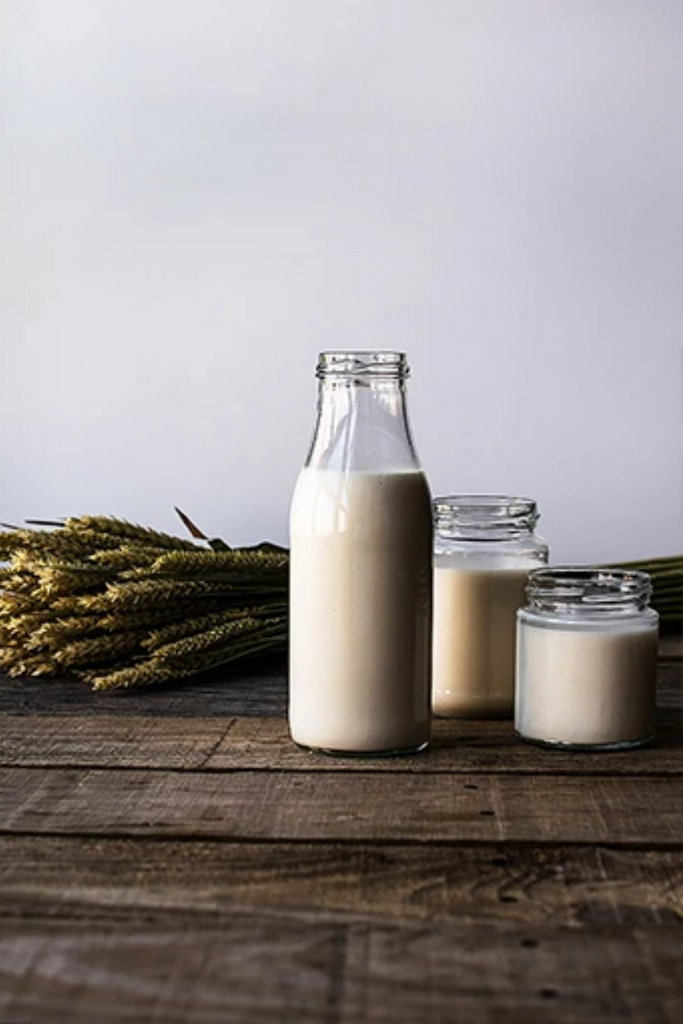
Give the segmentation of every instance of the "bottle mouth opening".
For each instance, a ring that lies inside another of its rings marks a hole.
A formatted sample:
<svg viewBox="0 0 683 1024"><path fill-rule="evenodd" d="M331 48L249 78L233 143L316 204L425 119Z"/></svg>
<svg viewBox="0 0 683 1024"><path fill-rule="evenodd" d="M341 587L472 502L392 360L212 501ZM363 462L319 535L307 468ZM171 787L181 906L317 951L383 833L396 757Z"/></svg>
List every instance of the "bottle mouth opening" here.
<svg viewBox="0 0 683 1024"><path fill-rule="evenodd" d="M338 377L348 377L368 379L381 378L404 380L409 376L410 372L405 353L393 351L329 351L320 353L315 375L320 379L328 379Z"/></svg>
<svg viewBox="0 0 683 1024"><path fill-rule="evenodd" d="M646 572L587 566L553 566L530 571L527 589L528 602L530 606L547 610L562 610L572 613L596 613L641 610L647 607L652 591L651 577Z"/></svg>
<svg viewBox="0 0 683 1024"><path fill-rule="evenodd" d="M504 495L479 495L471 494L442 496L434 499L433 508L435 527L438 532L454 536L480 536L483 540L487 534L497 534L501 532L532 531L540 518L535 500L527 497Z"/></svg>

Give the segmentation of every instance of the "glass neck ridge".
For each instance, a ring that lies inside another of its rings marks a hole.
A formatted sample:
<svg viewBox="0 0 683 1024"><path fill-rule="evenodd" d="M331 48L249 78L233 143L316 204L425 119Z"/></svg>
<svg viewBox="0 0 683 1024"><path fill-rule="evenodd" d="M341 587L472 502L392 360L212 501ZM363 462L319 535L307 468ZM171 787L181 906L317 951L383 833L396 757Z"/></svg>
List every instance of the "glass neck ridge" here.
<svg viewBox="0 0 683 1024"><path fill-rule="evenodd" d="M358 351L338 352L320 353L316 371L316 375L321 382L355 382L361 384L368 384L375 380L403 382L410 376L410 370L405 353L392 351Z"/></svg>

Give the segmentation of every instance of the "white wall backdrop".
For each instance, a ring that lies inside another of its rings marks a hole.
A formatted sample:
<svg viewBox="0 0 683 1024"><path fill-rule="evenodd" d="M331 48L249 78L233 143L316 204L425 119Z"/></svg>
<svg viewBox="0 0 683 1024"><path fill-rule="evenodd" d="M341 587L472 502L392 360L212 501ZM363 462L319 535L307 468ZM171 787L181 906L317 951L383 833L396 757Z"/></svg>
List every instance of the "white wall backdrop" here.
<svg viewBox="0 0 683 1024"><path fill-rule="evenodd" d="M107 512L175 531L174 503L231 543L286 538L287 501L313 426L315 356L323 348L402 348L412 357L412 427L434 491L517 491L538 496L555 559L612 559L673 553L683 546L683 3L667 0L0 0L0 519Z"/></svg>

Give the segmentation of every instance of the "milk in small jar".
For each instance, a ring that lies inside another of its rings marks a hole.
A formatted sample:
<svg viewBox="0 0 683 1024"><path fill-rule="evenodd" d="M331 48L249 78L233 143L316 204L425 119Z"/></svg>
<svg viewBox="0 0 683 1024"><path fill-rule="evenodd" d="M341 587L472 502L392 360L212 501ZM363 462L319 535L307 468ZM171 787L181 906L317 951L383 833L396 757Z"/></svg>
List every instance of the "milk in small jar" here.
<svg viewBox="0 0 683 1024"><path fill-rule="evenodd" d="M655 726L658 614L648 606L652 586L647 573L626 570L560 566L540 569L530 574L526 605L518 614L517 682L515 728L521 738L546 745L595 750L615 750L642 745L653 738Z"/></svg>

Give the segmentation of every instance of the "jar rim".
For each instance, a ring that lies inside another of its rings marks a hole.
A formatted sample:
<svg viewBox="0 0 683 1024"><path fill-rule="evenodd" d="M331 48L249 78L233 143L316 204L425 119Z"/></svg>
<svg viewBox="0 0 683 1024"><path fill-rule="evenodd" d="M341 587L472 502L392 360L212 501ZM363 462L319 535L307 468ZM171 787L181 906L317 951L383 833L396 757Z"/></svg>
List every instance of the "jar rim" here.
<svg viewBox="0 0 683 1024"><path fill-rule="evenodd" d="M537 507L537 501L528 497L497 494L477 494L476 493L439 496L434 499L433 504L435 511L469 514L473 515L479 512L494 514L528 514L535 511Z"/></svg>
<svg viewBox="0 0 683 1024"><path fill-rule="evenodd" d="M598 614L622 611L636 607L640 609L647 607L652 591L652 580L648 573L637 570L585 565L554 565L531 570L526 590L529 606L545 610L562 610L572 613L585 613Z"/></svg>
<svg viewBox="0 0 683 1024"><path fill-rule="evenodd" d="M495 494L463 494L439 496L433 500L433 514L437 531L447 533L464 531L468 534L485 534L498 530L533 531L540 517L535 499L519 496Z"/></svg>
<svg viewBox="0 0 683 1024"><path fill-rule="evenodd" d="M405 380L410 374L406 353L392 350L332 350L319 353L316 375L319 379L342 376L369 378L386 377Z"/></svg>

